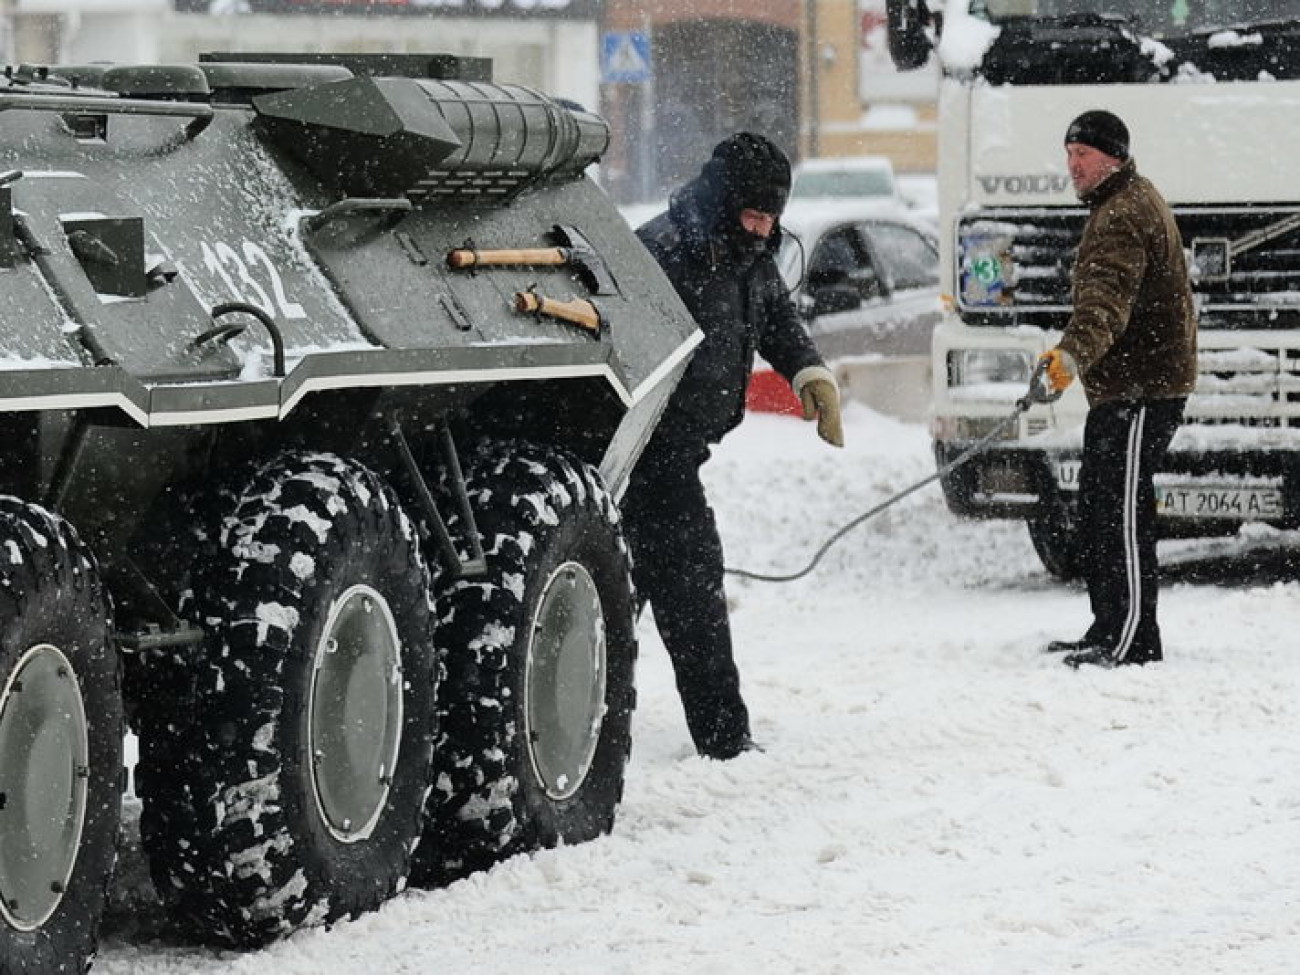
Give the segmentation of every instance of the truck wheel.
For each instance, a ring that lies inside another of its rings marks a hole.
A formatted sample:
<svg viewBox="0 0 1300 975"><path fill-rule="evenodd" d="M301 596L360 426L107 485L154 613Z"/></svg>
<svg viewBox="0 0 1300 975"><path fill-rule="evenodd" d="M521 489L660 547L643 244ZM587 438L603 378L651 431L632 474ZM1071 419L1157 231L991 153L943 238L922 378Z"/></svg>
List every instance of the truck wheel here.
<svg viewBox="0 0 1300 975"><path fill-rule="evenodd" d="M1072 508L1058 501L1044 514L1030 516L1026 521L1033 547L1041 562L1050 574L1063 581L1074 581L1082 577L1082 563L1079 537Z"/></svg>
<svg viewBox="0 0 1300 975"><path fill-rule="evenodd" d="M634 600L628 552L620 530L618 509L594 469L556 450L527 443L485 445L467 465L469 496L487 559L487 576L455 581L439 592L439 639L446 653L447 674L441 699L429 822L411 879L422 884L442 884L520 851L590 840L611 830L621 797L635 700Z"/></svg>
<svg viewBox="0 0 1300 975"><path fill-rule="evenodd" d="M139 784L144 804L140 830L156 888L170 908L197 937L240 947L260 946L303 925L321 923L373 909L403 887L420 833L431 757L437 672L430 579L414 528L386 483L360 465L324 453L283 456L255 474L217 530L215 562L196 573L194 620L208 631L203 657L171 680L171 706L143 706Z"/></svg>
<svg viewBox="0 0 1300 975"><path fill-rule="evenodd" d="M107 602L92 558L67 522L41 508L0 496L0 717L0 973L84 972L92 959L115 857L121 809L122 748L124 729L118 656L111 642Z"/></svg>

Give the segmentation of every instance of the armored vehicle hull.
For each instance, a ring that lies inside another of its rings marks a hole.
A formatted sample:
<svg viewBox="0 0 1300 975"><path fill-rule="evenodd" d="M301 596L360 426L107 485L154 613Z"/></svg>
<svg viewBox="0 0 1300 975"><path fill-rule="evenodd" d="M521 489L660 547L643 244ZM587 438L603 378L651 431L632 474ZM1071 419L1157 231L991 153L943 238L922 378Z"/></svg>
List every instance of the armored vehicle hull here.
<svg viewBox="0 0 1300 975"><path fill-rule="evenodd" d="M606 148L609 132L599 118L520 87L491 83L485 62L448 57L210 56L193 65L10 69L0 95L0 566L0 971L77 971L91 964L117 838L124 729L140 738L141 839L158 893L179 925L201 940L246 947L374 907L409 883L440 883L519 851L589 839L612 828L631 738L635 601L615 500L699 336L670 286L585 170Z"/></svg>

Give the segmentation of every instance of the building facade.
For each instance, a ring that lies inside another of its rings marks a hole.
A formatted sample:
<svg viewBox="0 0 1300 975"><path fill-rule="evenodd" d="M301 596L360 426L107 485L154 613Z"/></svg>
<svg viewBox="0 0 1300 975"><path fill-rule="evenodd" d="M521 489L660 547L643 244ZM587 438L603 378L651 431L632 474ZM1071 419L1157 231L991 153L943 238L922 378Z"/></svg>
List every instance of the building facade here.
<svg viewBox="0 0 1300 975"><path fill-rule="evenodd" d="M7 5L7 63L74 63L96 61L135 63L190 62L203 52L239 52L448 53L492 58L497 81L523 84L594 107L599 98L598 48L600 0L0 0Z"/></svg>
<svg viewBox="0 0 1300 975"><path fill-rule="evenodd" d="M934 169L936 146L934 122L938 72L932 70L900 75L888 59L884 0L606 0L602 23L602 110L614 128L614 142L605 164L606 183L617 198L628 201L656 199L697 171L710 146L730 132L751 128L770 137L794 157L887 154L901 171L928 172ZM611 52L631 52L647 61L644 72L623 71L624 62L610 68Z"/></svg>

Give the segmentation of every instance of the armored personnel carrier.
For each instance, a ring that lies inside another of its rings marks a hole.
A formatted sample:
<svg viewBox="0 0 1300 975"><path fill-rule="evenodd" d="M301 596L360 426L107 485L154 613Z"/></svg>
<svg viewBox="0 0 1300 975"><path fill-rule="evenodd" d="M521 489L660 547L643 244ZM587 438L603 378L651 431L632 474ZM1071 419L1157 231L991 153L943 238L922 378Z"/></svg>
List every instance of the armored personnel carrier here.
<svg viewBox="0 0 1300 975"><path fill-rule="evenodd" d="M297 928L371 910L409 883L437 884L519 851L590 839L611 829L622 791L634 703L635 603L615 500L699 336L670 286L586 171L608 146L608 127L595 115L521 87L492 82L489 62L440 56L208 56L191 65L19 67L7 70L0 93L0 972L82 971L92 961L119 835L125 731L139 737L140 842L167 913L202 941L254 948Z"/></svg>

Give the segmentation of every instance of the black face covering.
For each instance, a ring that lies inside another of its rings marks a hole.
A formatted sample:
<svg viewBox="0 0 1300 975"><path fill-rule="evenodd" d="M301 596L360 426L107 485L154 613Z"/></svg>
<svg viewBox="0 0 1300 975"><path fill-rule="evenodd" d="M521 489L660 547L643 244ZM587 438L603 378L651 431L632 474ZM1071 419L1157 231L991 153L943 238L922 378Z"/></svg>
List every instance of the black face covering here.
<svg viewBox="0 0 1300 975"><path fill-rule="evenodd" d="M768 238L748 231L740 224L738 215L724 218L724 223L719 229L720 240L732 260L740 267L748 267L764 253L768 244Z"/></svg>

